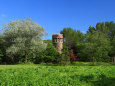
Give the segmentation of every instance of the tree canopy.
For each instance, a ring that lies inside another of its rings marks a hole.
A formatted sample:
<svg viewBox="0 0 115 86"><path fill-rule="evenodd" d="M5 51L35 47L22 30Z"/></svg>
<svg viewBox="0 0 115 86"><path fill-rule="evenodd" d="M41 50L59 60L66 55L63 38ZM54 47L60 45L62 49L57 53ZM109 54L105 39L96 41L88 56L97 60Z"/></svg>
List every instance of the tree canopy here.
<svg viewBox="0 0 115 86"><path fill-rule="evenodd" d="M42 27L35 22L30 19L22 19L24 20L11 21L10 23L6 24L5 23L3 28L4 30L3 36L7 44L7 50L6 48L7 55L10 55L8 56L13 57L13 55L23 53L25 54L25 62L27 62L27 60L28 54L32 54L36 52L40 52L46 49L47 44L42 41L41 37L47 34L46 33L46 32L43 27Z"/></svg>
<svg viewBox="0 0 115 86"><path fill-rule="evenodd" d="M62 54L59 54L56 50L52 43L52 40L42 40L42 37L46 35L47 35L47 33L43 27L42 27L38 24L30 19L23 19L21 20L11 21L3 26L3 34L0 35L0 63L8 63L15 62L13 63L20 62L27 62L27 60L36 63L44 62L47 63L62 63L66 64L75 61L96 62L109 62L114 61L115 63L115 24L112 20L112 22L99 22L94 26L89 26L89 27L86 33L83 33L79 30L78 30L71 28L65 28L59 32L64 35L63 36L64 40Z"/></svg>

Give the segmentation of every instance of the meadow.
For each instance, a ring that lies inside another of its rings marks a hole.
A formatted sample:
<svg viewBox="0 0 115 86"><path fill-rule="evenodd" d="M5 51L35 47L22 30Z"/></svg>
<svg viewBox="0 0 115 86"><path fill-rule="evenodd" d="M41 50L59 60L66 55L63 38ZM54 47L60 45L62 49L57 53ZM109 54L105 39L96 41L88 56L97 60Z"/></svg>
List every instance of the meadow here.
<svg viewBox="0 0 115 86"><path fill-rule="evenodd" d="M52 66L34 65L0 65L0 86L115 86L115 66L96 66Z"/></svg>

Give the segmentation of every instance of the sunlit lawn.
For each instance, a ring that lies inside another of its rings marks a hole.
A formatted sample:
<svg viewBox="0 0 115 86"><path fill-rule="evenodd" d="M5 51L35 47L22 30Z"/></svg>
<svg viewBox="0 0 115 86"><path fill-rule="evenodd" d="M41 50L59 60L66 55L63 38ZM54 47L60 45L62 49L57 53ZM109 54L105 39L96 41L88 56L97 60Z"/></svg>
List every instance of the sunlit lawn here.
<svg viewBox="0 0 115 86"><path fill-rule="evenodd" d="M115 66L45 66L29 64L30 65L0 65L0 86L115 86Z"/></svg>

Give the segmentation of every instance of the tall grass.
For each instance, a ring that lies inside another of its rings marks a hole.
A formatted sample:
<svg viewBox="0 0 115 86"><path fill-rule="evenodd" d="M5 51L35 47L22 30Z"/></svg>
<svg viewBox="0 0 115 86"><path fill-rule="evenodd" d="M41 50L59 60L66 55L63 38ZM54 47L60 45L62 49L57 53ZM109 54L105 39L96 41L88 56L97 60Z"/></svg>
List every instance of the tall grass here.
<svg viewBox="0 0 115 86"><path fill-rule="evenodd" d="M10 65L6 66L2 65L0 67L0 86L115 86L115 66L47 66L29 65Z"/></svg>

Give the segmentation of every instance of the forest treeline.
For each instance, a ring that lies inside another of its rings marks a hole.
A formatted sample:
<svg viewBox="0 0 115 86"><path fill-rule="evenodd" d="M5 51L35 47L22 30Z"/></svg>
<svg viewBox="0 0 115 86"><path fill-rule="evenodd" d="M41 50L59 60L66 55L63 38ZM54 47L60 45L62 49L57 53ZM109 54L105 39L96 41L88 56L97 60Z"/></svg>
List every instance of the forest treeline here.
<svg viewBox="0 0 115 86"><path fill-rule="evenodd" d="M75 29L69 28L64 28L61 32L64 36L64 38L65 42L68 47L68 49L72 50L74 55L76 56L76 60L81 61L89 61L87 62L91 61L102 62L106 62L115 61L115 23L113 22L104 22L100 23L100 22L96 24L96 27L91 26L90 25L88 30L85 35L82 32L74 30Z"/></svg>
<svg viewBox="0 0 115 86"><path fill-rule="evenodd" d="M100 22L96 24L96 27L91 26L90 25L88 30L85 34L78 30L76 30L72 28L65 28L59 33L63 34L64 38L64 42L63 47L62 54L59 54L56 50L52 43L52 40L42 40L42 37L46 35L47 35L47 33L44 28L39 25L35 22L30 19L24 19L22 20L12 21L6 24L4 24L3 28L3 32L0 36L0 63L3 64L12 64L25 62L42 63L40 62L49 63L64 63L76 61L91 62L109 62L114 61L115 63L115 24L112 20L112 22Z"/></svg>

